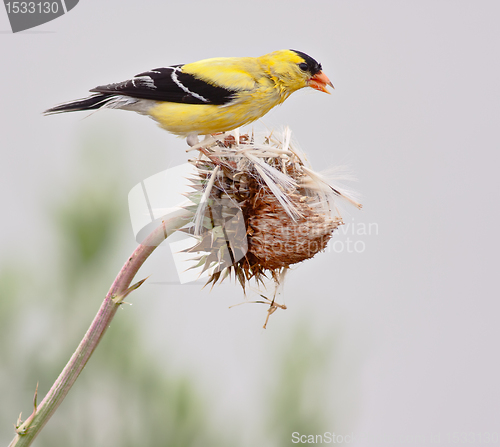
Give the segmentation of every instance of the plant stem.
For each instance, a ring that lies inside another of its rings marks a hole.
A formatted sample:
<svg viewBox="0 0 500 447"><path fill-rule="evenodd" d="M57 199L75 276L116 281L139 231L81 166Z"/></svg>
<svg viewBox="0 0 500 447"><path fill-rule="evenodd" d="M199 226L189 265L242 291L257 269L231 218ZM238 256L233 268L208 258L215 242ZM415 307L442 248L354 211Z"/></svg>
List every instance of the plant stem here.
<svg viewBox="0 0 500 447"><path fill-rule="evenodd" d="M35 395L33 412L26 421L17 427L15 437L8 447L25 447L29 446L51 417L63 400L78 377L98 345L122 301L127 295L143 282L139 282L130 288L130 285L140 267L156 248L170 235L176 230L179 229L192 219L192 212L181 210L178 215L162 222L135 250L125 263L112 285L97 314L75 352L41 403L37 405Z"/></svg>

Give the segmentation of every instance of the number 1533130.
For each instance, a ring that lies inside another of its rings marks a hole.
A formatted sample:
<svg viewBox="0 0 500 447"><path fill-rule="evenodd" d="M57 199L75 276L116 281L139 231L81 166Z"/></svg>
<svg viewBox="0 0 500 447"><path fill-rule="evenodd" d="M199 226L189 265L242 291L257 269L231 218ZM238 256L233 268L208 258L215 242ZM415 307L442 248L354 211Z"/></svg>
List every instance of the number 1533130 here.
<svg viewBox="0 0 500 447"><path fill-rule="evenodd" d="M17 2L9 2L5 3L8 14L34 14L36 13L55 14L58 12L59 6L58 2Z"/></svg>

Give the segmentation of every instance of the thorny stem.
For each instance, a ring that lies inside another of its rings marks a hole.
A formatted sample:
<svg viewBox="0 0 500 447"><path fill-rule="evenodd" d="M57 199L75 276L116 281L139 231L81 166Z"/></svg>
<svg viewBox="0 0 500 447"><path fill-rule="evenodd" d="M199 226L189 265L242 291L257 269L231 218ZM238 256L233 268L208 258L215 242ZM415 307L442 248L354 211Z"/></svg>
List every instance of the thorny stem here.
<svg viewBox="0 0 500 447"><path fill-rule="evenodd" d="M112 285L97 314L75 352L41 403L37 405L37 393L35 392L33 413L22 423L19 418L16 429L16 436L8 447L25 447L30 445L62 402L90 358L110 324L119 306L127 295L141 285L143 280L130 287L131 283L140 267L156 248L170 235L176 230L179 229L192 219L192 213L182 210L178 215L162 222L135 250L125 263Z"/></svg>

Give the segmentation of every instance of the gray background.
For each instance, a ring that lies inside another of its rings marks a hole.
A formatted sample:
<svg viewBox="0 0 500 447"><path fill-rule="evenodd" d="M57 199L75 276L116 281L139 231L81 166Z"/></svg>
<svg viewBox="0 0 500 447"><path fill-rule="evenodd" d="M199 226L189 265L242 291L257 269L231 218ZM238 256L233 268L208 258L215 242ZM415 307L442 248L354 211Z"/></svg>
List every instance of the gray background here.
<svg viewBox="0 0 500 447"><path fill-rule="evenodd" d="M387 446L386 437L441 434L441 445L447 445L446 436L455 432L500 432L498 259L499 147L499 3L495 1L289 1L135 2L85 0L65 16L27 32L11 34L6 14L0 12L0 111L2 160L0 166L2 216L0 238L0 252L6 264L14 257L29 257L40 270L53 253L47 206L63 198L77 178L94 181L95 171L81 168L77 147L84 138L97 131L124 149L111 157L100 153L108 176L120 176L127 165L127 190L146 177L186 161L185 143L158 128L151 120L128 112L102 111L84 119L83 113L43 118L39 112L57 103L81 97L93 86L125 79L150 68L216 56L257 56L283 47L302 50L320 61L336 88L331 97L314 91L295 93L284 105L268 114L255 128L290 126L316 170L347 163L359 180L351 186L362 195L363 211L346 210L345 219L355 225L376 223L379 234L335 236L365 241L364 253L324 253L294 269L284 285L287 311L274 314L267 330L262 330L265 306L249 304L228 310L228 306L243 300L239 287L229 283L210 292L195 286L146 284L144 297L131 299L135 325L151 338L150 345L161 357L162 344L174 342L178 349L164 361L168 368L188 368L212 389L218 403L212 411L222 419L235 408L249 433L256 430L254 395L264 380L281 380L266 366L277 342L291 325L307 320L314 337L336 341L336 355L331 380L323 383L338 434L354 433L357 446ZM117 270L135 246L131 230L120 253L113 254ZM144 275L164 269L160 255L143 268ZM114 198L125 207L126 193ZM96 310L101 297L94 297Z"/></svg>

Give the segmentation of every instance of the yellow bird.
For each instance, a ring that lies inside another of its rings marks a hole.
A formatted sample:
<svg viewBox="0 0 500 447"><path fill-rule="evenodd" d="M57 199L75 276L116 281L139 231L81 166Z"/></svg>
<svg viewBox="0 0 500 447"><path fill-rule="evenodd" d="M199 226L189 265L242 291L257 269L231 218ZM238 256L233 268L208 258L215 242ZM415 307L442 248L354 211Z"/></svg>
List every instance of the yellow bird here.
<svg viewBox="0 0 500 447"><path fill-rule="evenodd" d="M51 114L74 111L113 108L134 111L151 117L157 121L161 127L176 135L188 137L188 143L193 144L198 140L197 136L232 130L257 120L277 105L281 104L294 92L305 87L311 87L317 90L328 93L327 86L334 87L322 70L321 64L303 52L292 50L279 50L260 57L222 58L213 58L187 64L154 69L137 75L131 79L123 82L99 86L89 91L96 93L86 98L65 103L46 110L44 114Z"/></svg>

